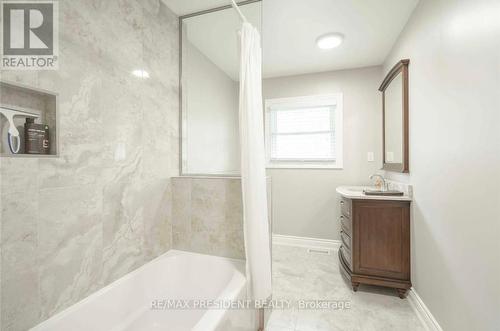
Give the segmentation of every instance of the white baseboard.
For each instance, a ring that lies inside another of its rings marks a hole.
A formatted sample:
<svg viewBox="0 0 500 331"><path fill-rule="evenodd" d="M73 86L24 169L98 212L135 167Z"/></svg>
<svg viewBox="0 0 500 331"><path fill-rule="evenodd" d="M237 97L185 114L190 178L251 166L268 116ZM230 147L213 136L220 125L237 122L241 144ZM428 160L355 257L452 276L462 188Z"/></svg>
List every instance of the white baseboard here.
<svg viewBox="0 0 500 331"><path fill-rule="evenodd" d="M305 248L323 250L336 250L340 247L341 243L339 240L333 240L314 238L303 237L291 236L286 235L272 234L273 244L289 246L301 247Z"/></svg>
<svg viewBox="0 0 500 331"><path fill-rule="evenodd" d="M411 288L408 293L407 297L410 304L412 308L426 328L427 330L432 331L443 331L443 330L428 308L422 300L417 293L414 288Z"/></svg>

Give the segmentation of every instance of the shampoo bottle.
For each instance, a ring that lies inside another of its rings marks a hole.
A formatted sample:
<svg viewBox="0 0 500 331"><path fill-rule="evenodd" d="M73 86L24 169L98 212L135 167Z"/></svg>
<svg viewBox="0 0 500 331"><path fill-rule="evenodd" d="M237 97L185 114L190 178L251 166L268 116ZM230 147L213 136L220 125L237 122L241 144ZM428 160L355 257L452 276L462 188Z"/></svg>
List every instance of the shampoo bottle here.
<svg viewBox="0 0 500 331"><path fill-rule="evenodd" d="M34 123L34 118L27 118L24 126L25 132L25 154L49 154L50 152L49 126L45 124L40 124Z"/></svg>

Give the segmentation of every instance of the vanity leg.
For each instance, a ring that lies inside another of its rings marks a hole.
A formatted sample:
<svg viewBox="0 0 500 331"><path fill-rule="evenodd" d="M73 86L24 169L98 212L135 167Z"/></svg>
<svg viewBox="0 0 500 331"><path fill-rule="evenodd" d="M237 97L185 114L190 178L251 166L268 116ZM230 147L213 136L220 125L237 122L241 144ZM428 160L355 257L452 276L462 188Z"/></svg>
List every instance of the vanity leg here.
<svg viewBox="0 0 500 331"><path fill-rule="evenodd" d="M405 289L398 289L400 288L397 289L398 295L401 299L402 299L406 298L407 292L409 290Z"/></svg>
<svg viewBox="0 0 500 331"><path fill-rule="evenodd" d="M351 282L353 291L356 292L357 292L360 284L359 282Z"/></svg>

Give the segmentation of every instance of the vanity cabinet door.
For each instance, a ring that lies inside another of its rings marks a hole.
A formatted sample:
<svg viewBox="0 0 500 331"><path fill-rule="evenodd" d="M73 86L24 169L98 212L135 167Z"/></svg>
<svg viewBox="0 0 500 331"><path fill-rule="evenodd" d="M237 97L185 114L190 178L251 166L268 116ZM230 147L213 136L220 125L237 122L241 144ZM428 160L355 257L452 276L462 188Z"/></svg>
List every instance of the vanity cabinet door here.
<svg viewBox="0 0 500 331"><path fill-rule="evenodd" d="M354 274L369 275L403 280L410 279L410 244L409 203L397 201L365 200L354 200L353 205L353 249L352 247Z"/></svg>

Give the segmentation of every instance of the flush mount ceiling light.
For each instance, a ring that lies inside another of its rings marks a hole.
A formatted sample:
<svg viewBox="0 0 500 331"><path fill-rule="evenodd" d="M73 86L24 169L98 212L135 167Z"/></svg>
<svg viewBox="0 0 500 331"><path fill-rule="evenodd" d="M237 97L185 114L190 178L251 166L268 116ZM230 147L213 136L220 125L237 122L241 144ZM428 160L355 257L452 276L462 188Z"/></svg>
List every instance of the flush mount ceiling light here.
<svg viewBox="0 0 500 331"><path fill-rule="evenodd" d="M136 69L138 70L133 70L132 73L135 76L144 79L146 79L150 77L148 72L144 70L140 69Z"/></svg>
<svg viewBox="0 0 500 331"><path fill-rule="evenodd" d="M329 33L319 37L316 41L317 46L321 49L328 50L328 49L332 49L339 46L343 41L344 40L344 36L342 34L338 33Z"/></svg>

